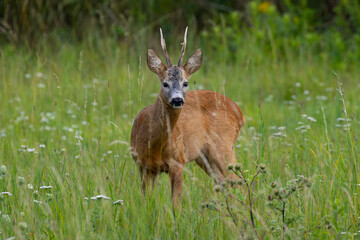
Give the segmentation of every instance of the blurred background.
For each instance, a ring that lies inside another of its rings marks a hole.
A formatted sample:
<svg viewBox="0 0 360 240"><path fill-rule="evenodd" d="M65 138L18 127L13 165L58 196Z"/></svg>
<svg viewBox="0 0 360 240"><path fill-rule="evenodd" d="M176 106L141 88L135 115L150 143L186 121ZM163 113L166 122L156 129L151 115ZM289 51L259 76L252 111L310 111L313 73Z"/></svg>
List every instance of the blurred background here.
<svg viewBox="0 0 360 240"><path fill-rule="evenodd" d="M127 48L142 50L147 46L152 46L159 43L149 43L154 37L158 40L158 28L162 27L167 38L176 36L181 39L184 29L188 24L191 35L208 47L218 49L219 45L227 41L222 50L226 58L231 60L238 49L250 39L261 46L261 52L268 52L273 58L275 54L283 54L288 50L310 49L312 53L317 54L324 58L329 58L336 68L346 68L342 63L345 58L356 59L360 57L360 4L358 0L325 0L321 1L301 0L275 0L271 1L229 0L180 0L176 1L166 0L122 0L118 1L110 0L87 1L83 0L61 0L57 1L39 0L0 0L0 44L14 44L33 49L44 43L50 43L56 49L60 44L86 41L96 41L100 39L113 39L119 42L125 43Z"/></svg>

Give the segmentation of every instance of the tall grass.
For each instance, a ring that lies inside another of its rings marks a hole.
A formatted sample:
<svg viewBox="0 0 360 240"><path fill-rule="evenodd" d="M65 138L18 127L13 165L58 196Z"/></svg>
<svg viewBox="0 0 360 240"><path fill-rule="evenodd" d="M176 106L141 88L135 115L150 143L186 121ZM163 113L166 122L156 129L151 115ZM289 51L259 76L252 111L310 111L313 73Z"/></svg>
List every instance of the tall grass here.
<svg viewBox="0 0 360 240"><path fill-rule="evenodd" d="M201 208L201 203L214 198L213 181L193 162L185 167L182 207L173 216L169 181L167 175L161 175L153 191L142 197L138 170L129 153L129 138L134 117L144 107L154 102L160 87L158 80L146 67L145 43L134 49L111 40L89 40L79 44L62 44L58 49L42 43L35 54L9 45L2 49L0 61L0 163L1 167L0 192L4 192L0 197L0 239L6 239L13 236L20 239L82 239L86 238L121 239L234 239L239 234L231 220L216 213ZM268 171L256 185L256 206L260 216L268 213L267 196L271 182L275 181L282 185L299 175L310 177L313 186L298 195L287 204L288 231L286 236L290 239L303 238L334 239L345 237L354 239L359 229L359 200L360 183L358 158L359 150L359 69L350 66L348 72L337 72L338 77L334 75L331 62L307 52L301 55L291 52L282 57L264 56L253 38L248 38L248 44L239 47L231 61L224 61L224 52L208 48L205 43L190 41L187 55L200 46L204 51L203 67L191 79L190 89L206 89L222 92L238 103L246 116L247 124L241 131L236 147L237 161L251 173L259 163L265 163ZM265 237L277 240L281 221L273 214ZM181 49L174 48L168 52L175 58ZM96 195L104 195L111 199L90 200ZM123 205L112 203L120 199L124 201ZM345 62L356 67L360 62ZM177 44L169 41L168 46ZM150 46L159 46L156 42ZM52 186L45 189L40 186Z"/></svg>

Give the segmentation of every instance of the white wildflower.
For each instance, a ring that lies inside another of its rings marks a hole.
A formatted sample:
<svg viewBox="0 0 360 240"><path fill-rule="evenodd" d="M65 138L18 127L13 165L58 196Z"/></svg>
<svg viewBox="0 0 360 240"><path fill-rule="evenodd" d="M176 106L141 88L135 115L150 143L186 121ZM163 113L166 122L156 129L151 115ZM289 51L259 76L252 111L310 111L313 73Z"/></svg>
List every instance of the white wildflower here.
<svg viewBox="0 0 360 240"><path fill-rule="evenodd" d="M308 116L307 119L312 122L316 122L316 119L310 116Z"/></svg>
<svg viewBox="0 0 360 240"><path fill-rule="evenodd" d="M45 186L40 186L39 189L52 189L53 187L49 185L50 186L47 186L43 185Z"/></svg>
<svg viewBox="0 0 360 240"><path fill-rule="evenodd" d="M28 148L27 151L30 152L35 152L36 149L34 148Z"/></svg>
<svg viewBox="0 0 360 240"><path fill-rule="evenodd" d="M113 205L123 205L124 203L124 201L120 199L118 200L114 202L113 201Z"/></svg>
<svg viewBox="0 0 360 240"><path fill-rule="evenodd" d="M287 137L287 135L281 132L277 132L272 134L274 136L284 137Z"/></svg>
<svg viewBox="0 0 360 240"><path fill-rule="evenodd" d="M36 75L38 78L43 78L44 76L44 74L40 72L37 72Z"/></svg>
<svg viewBox="0 0 360 240"><path fill-rule="evenodd" d="M0 195L6 195L11 196L13 195L9 192L0 192Z"/></svg>
<svg viewBox="0 0 360 240"><path fill-rule="evenodd" d="M11 220L9 215L5 214L3 215L2 216L3 221L8 222L12 221Z"/></svg>
<svg viewBox="0 0 360 240"><path fill-rule="evenodd" d="M95 200L102 199L108 200L112 199L108 197L103 195L96 195L98 196L91 197L90 200Z"/></svg>
<svg viewBox="0 0 360 240"><path fill-rule="evenodd" d="M350 122L351 121L348 117L347 119L345 118L337 118L337 121L341 121L339 122L344 121Z"/></svg>
<svg viewBox="0 0 360 240"><path fill-rule="evenodd" d="M81 141L83 141L83 140L82 136L75 136L75 138Z"/></svg>
<svg viewBox="0 0 360 240"><path fill-rule="evenodd" d="M328 99L327 96L326 96L320 95L322 96L316 96L316 99L320 101L324 101Z"/></svg>

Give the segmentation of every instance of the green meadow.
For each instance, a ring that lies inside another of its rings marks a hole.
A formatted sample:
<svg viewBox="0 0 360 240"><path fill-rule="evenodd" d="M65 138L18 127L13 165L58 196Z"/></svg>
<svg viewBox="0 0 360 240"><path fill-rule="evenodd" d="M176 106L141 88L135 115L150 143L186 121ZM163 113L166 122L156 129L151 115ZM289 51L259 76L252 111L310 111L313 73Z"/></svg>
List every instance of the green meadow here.
<svg viewBox="0 0 360 240"><path fill-rule="evenodd" d="M156 181L154 189L143 195L138 169L130 154L130 136L133 120L141 109L155 102L160 89L160 81L146 66L146 53L148 48L154 49L163 60L158 32L148 28L134 37L132 41L124 41L96 32L81 41L72 41L56 33L32 47L20 44L4 44L0 46L0 239L258 239L256 231L265 239L359 239L360 233L360 138L360 78L359 37L348 41L335 31L327 34L301 32L297 35L283 35L274 22L262 28L261 22L254 22L253 29L245 32L236 31L237 14L230 14L228 19L219 18L213 27L195 33L194 27L190 25L185 60L199 47L203 51L203 66L190 78L189 90L205 89L219 92L229 97L239 105L247 121L235 145L237 161L246 179L255 181L250 190L243 185L233 188L216 186L213 180L193 162L186 165L181 207L173 210L169 177L163 173ZM170 56L175 63L181 51L182 33L165 28L165 36ZM251 205L254 227L250 222L248 189L252 195ZM260 165L266 171L255 177ZM280 195L284 201L278 201Z"/></svg>
<svg viewBox="0 0 360 240"><path fill-rule="evenodd" d="M55 51L45 47L34 53L11 46L3 49L1 55L0 111L1 115L1 171L0 188L3 193L0 197L1 211L0 238L33 239L172 239L217 239L236 238L241 231L252 231L248 226L237 228L231 220L217 212L201 207L202 203L217 198L212 180L194 163L188 164L184 176L184 189L181 208L173 213L169 179L164 173L157 181L154 190L143 197L138 170L130 155L129 142L133 119L142 108L154 102L160 87L157 77L147 69L145 51L126 50L126 46L103 40L96 45L89 43L73 45L65 44ZM272 210L267 206L271 182L276 182L279 186L301 175L311 180L311 187L302 189L289 199L286 212L288 222L286 236L290 239L310 237L320 239L355 238L359 227L360 177L358 156L359 152L359 71L356 66L360 62L350 62L346 71L334 71L328 62L305 53L288 55L283 59L261 58L255 54L257 47L250 43L241 47L233 62L222 61L215 51L208 53L206 46L196 45L190 40L186 56L199 47L203 48L204 55L203 66L190 80L190 90L205 89L221 92L239 104L247 121L236 144L236 158L246 172L253 173L260 162L265 164L267 172L259 178L254 189L256 200L254 204L259 224ZM266 227L266 239L278 239L282 224L278 214L272 213ZM175 59L179 50L171 46L170 55ZM102 194L110 199L90 199ZM155 47L160 54L160 48L157 43ZM175 46L174 42L168 41L168 45Z"/></svg>

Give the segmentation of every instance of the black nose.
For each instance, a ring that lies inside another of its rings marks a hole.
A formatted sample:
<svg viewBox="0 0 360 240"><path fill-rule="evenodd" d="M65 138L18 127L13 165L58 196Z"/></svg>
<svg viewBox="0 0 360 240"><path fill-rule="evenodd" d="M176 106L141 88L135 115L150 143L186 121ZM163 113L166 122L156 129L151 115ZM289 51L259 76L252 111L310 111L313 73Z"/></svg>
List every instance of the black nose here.
<svg viewBox="0 0 360 240"><path fill-rule="evenodd" d="M184 100L181 98L173 98L171 102L171 106L172 105L176 107L180 107L184 104Z"/></svg>

